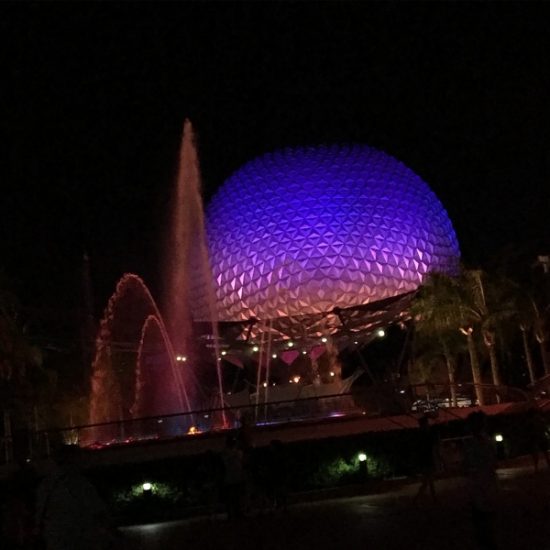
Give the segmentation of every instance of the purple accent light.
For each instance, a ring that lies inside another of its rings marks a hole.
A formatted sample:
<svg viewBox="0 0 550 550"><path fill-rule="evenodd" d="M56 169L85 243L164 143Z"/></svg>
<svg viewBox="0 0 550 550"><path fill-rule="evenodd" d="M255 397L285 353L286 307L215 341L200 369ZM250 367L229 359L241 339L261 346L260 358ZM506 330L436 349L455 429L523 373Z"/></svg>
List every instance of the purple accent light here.
<svg viewBox="0 0 550 550"><path fill-rule="evenodd" d="M387 154L363 145L287 149L262 156L246 164L229 178L214 197L207 210L207 230L220 321L238 321L255 317L262 320L291 316L325 313L335 307L346 308L397 296L415 290L430 271L451 272L456 270L460 254L455 232L441 203L425 183L403 164ZM198 295L195 318L206 317L205 300Z"/></svg>

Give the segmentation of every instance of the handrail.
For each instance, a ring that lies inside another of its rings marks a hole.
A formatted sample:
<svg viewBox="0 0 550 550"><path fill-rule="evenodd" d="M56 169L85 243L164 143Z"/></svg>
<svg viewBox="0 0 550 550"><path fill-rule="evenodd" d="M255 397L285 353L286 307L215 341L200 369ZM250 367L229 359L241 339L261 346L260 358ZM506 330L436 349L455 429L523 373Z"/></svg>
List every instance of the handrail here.
<svg viewBox="0 0 550 550"><path fill-rule="evenodd" d="M60 427L52 427L34 431L34 433L44 433L61 432L71 430L80 430L125 424L150 421L180 417L188 417L194 415L200 415L209 414L226 411L237 411L243 409L248 409L256 405L252 402L246 404L220 407L206 408L189 411L157 415L107 421L99 423ZM358 392L345 392L326 395L295 398L268 402L269 407L276 407L281 405L302 403L355 396ZM528 393L519 388L511 386L497 386L490 384L461 383L461 387L465 386L469 388L481 387L487 389L491 389L495 391L502 389L519 393L525 401L529 401ZM450 413L460 419L461 417L449 411L449 407L442 407L435 403L434 404L440 409ZM413 417L415 415L405 408L401 414ZM416 384L407 386L409 389L426 386L426 384ZM448 384L431 384L433 388L448 387Z"/></svg>
<svg viewBox="0 0 550 550"><path fill-rule="evenodd" d="M248 404L220 407L173 413L133 418L115 420L98 423L72 426L47 428L35 431L34 433L64 431L94 428L133 422L154 420L204 414L242 409L246 409L257 406L252 402ZM282 400L278 401L269 401L268 406L310 401L318 401L324 399L347 397L353 396L353 392L345 392L347 393L332 394L320 396L314 396L303 398Z"/></svg>

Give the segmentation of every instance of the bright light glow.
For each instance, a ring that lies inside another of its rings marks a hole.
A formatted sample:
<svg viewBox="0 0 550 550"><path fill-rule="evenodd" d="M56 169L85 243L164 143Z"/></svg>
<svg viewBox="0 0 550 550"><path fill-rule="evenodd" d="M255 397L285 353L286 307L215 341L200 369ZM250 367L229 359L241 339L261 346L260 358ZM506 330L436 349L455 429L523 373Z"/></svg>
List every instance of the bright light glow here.
<svg viewBox="0 0 550 550"><path fill-rule="evenodd" d="M200 431L197 427L193 426L191 426L188 431L187 434L190 435L195 435L199 433L200 433Z"/></svg>
<svg viewBox="0 0 550 550"><path fill-rule="evenodd" d="M259 351L259 347L257 346L253 346L252 350L253 352L257 352Z"/></svg>
<svg viewBox="0 0 550 550"><path fill-rule="evenodd" d="M227 355L227 351L226 350L222 350L221 353L222 356L226 356Z"/></svg>
<svg viewBox="0 0 550 550"><path fill-rule="evenodd" d="M322 337L321 340L322 343L325 343L329 340L325 337Z"/></svg>
<svg viewBox="0 0 550 550"><path fill-rule="evenodd" d="M264 382L263 385L264 388L268 387L267 386L267 382Z"/></svg>
<svg viewBox="0 0 550 550"><path fill-rule="evenodd" d="M498 442L502 442L503 440L503 435L501 434L496 434L495 437L495 441Z"/></svg>
<svg viewBox="0 0 550 550"><path fill-rule="evenodd" d="M307 351L306 350L302 350L302 354L305 355L307 355Z"/></svg>
<svg viewBox="0 0 550 550"><path fill-rule="evenodd" d="M300 376L297 375L293 377L293 381L296 383L298 383L300 380Z"/></svg>
<svg viewBox="0 0 550 550"><path fill-rule="evenodd" d="M362 452L358 454L358 460L361 462L365 462L367 459L367 455L363 452Z"/></svg>
<svg viewBox="0 0 550 550"><path fill-rule="evenodd" d="M383 338L385 336L385 332L384 329L378 329L377 331L377 335L379 338Z"/></svg>
<svg viewBox="0 0 550 550"><path fill-rule="evenodd" d="M357 345L358 345L358 341L354 341L354 344Z"/></svg>
<svg viewBox="0 0 550 550"><path fill-rule="evenodd" d="M401 391L398 393L403 394L405 393L405 390L399 390Z"/></svg>
<svg viewBox="0 0 550 550"><path fill-rule="evenodd" d="M150 482L146 482L142 484L142 488L144 492L148 492L152 490L153 486Z"/></svg>
<svg viewBox="0 0 550 550"><path fill-rule="evenodd" d="M289 346L287 347L293 347L294 345L295 344L291 341L289 341L287 345Z"/></svg>
<svg viewBox="0 0 550 550"><path fill-rule="evenodd" d="M275 359L277 358L277 354L275 352L273 355L272 353L272 358Z"/></svg>
<svg viewBox="0 0 550 550"><path fill-rule="evenodd" d="M180 355L177 355L176 357L176 361L181 361L182 359Z"/></svg>
<svg viewBox="0 0 550 550"><path fill-rule="evenodd" d="M335 375L335 373L331 371L330 374L331 377L334 377Z"/></svg>

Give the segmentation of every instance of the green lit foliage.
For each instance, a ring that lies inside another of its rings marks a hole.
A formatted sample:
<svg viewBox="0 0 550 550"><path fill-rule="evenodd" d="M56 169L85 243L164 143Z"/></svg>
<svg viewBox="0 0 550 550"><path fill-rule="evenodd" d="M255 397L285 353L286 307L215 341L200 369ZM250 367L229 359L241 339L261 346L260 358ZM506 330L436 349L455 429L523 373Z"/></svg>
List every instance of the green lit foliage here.
<svg viewBox="0 0 550 550"><path fill-rule="evenodd" d="M312 474L311 479L312 484L316 486L332 486L365 481L365 466L369 478L382 478L390 475L390 467L387 461L366 451L366 460L363 466L359 460L359 453L356 453L352 458L346 459L342 457L335 458L321 462L317 470Z"/></svg>
<svg viewBox="0 0 550 550"><path fill-rule="evenodd" d="M142 483L133 485L127 490L118 491L114 496L114 501L118 504L132 504L142 502L146 500L153 499L161 502L174 504L181 500L183 494L177 488L165 483L152 482L150 491L144 490Z"/></svg>

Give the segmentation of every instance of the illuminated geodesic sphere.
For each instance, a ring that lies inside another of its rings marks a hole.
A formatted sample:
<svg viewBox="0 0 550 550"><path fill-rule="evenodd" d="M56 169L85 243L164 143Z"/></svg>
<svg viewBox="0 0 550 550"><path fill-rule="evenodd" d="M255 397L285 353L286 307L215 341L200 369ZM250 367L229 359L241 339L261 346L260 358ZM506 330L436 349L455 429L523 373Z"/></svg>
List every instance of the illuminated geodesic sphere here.
<svg viewBox="0 0 550 550"><path fill-rule="evenodd" d="M246 164L228 179L214 197L207 209L207 228L210 256L218 302L220 321L234 321L252 318L265 319L327 312L336 307L345 308L399 295L416 289L430 271L453 272L458 264L459 248L453 227L441 203L425 183L407 167L387 154L363 145L287 149L262 156Z"/></svg>

